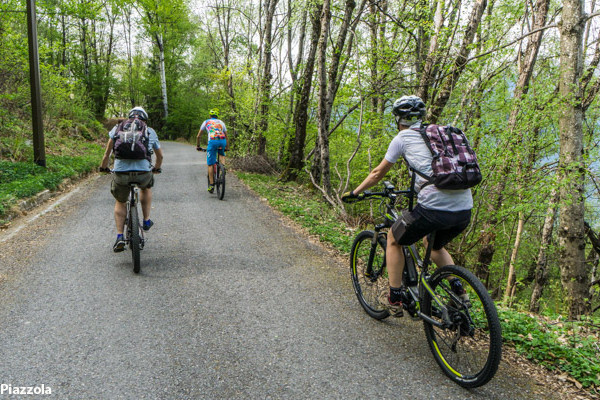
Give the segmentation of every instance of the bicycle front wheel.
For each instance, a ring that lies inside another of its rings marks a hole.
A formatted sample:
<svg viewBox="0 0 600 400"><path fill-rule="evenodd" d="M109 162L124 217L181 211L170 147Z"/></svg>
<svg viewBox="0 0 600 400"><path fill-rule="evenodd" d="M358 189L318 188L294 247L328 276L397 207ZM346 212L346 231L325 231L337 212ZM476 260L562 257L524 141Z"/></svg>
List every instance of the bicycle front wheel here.
<svg viewBox="0 0 600 400"><path fill-rule="evenodd" d="M385 255L386 241L383 236L379 236L375 245L373 245L373 238L376 233L372 231L362 231L353 242L350 258L351 273L354 290L361 305L368 315L375 319L380 320L390 316L389 311L381 305L378 299L381 292L389 290L388 278L385 274Z"/></svg>
<svg viewBox="0 0 600 400"><path fill-rule="evenodd" d="M218 198L219 200L223 200L225 192L225 170L223 166L219 163L217 163L216 166L216 181L215 179L216 185Z"/></svg>
<svg viewBox="0 0 600 400"><path fill-rule="evenodd" d="M494 303L483 284L470 271L458 266L446 266L436 270L425 285L421 312L445 326L440 327L424 320L425 333L431 350L437 363L448 377L463 387L474 388L486 384L496 373L501 357L502 336L500 323ZM458 278L465 292L460 296L461 290L455 286L451 287L449 281Z"/></svg>
<svg viewBox="0 0 600 400"><path fill-rule="evenodd" d="M133 269L134 273L140 273L140 247L141 243L140 230L140 225L138 215L138 211L137 207L132 205L130 209L130 229L131 233L130 240L130 246L132 253L133 265Z"/></svg>

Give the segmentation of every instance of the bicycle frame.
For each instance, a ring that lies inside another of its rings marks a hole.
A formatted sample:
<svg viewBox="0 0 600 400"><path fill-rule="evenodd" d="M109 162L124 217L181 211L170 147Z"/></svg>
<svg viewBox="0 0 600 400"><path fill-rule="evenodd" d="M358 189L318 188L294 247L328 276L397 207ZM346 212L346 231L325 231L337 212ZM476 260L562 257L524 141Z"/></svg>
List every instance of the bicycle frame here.
<svg viewBox="0 0 600 400"><path fill-rule="evenodd" d="M403 271L403 278L414 303L408 305L410 313L436 326L443 328L452 324L446 306L439 297L429 286L427 282L430 275L429 270L431 263L431 254L435 237L435 231L428 236L428 243L424 258L421 259L415 245L402 246L405 257L405 265ZM375 225L368 265L372 264L380 234L383 235L387 242L387 232L382 232L383 229L390 228L399 219L399 214L395 206L398 194L407 197L409 202L408 211L412 211L414 202L414 175L412 176L411 189L396 191L390 182L384 182L384 192L365 192L365 197L382 197L380 209L384 219L383 223ZM441 310L443 324L420 312L421 295L425 290L429 292L433 300ZM373 282L377 280L379 275L373 275L373 271L367 271L371 276ZM455 300L460 301L457 295ZM385 205L385 212L382 210ZM421 270L420 274L417 267Z"/></svg>
<svg viewBox="0 0 600 400"><path fill-rule="evenodd" d="M213 167L213 183L216 184L217 178L217 170L216 166L219 165L219 168L223 169L223 166L220 161L220 156L219 149L217 149L216 156L216 163Z"/></svg>
<svg viewBox="0 0 600 400"><path fill-rule="evenodd" d="M137 184L130 184L130 191L128 200L126 204L127 210L126 218L127 232L125 239L127 245L131 246L132 226L130 221L131 217L131 208L136 207L139 202L139 193ZM142 249L145 242L144 234L142 229L140 229L140 245Z"/></svg>

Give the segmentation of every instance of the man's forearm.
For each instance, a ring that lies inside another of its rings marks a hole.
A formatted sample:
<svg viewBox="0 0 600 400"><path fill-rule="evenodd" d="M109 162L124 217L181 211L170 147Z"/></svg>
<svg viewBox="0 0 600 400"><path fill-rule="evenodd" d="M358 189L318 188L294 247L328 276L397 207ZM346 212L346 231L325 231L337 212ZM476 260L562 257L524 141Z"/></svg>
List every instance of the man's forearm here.
<svg viewBox="0 0 600 400"><path fill-rule="evenodd" d="M365 179L353 192L356 194L358 194L371 187L378 183L381 178L380 178L378 173L374 170Z"/></svg>
<svg viewBox="0 0 600 400"><path fill-rule="evenodd" d="M371 187L377 184L380 180L384 178L387 173L389 172L393 165L393 164L384 159L378 166L373 169L370 173L364 180L353 192L356 194L358 194Z"/></svg>
<svg viewBox="0 0 600 400"><path fill-rule="evenodd" d="M105 151L105 153L102 160L101 165L102 168L107 168L109 163L110 154L112 153L112 145L113 143L111 138L107 144Z"/></svg>
<svg viewBox="0 0 600 400"><path fill-rule="evenodd" d="M163 160L163 158L162 149L160 149L155 152L156 156L156 160L154 168L158 169L161 168Z"/></svg>

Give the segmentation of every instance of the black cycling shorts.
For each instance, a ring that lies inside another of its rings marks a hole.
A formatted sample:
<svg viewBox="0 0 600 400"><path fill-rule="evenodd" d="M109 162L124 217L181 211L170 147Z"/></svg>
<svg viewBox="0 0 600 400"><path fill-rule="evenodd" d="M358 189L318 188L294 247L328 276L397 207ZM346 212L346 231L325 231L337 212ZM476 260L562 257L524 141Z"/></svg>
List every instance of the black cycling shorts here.
<svg viewBox="0 0 600 400"><path fill-rule="evenodd" d="M439 250L466 229L470 222L471 214L471 210L457 211L456 212L435 210L429 210L417 205L412 212L404 210L401 216L393 225L391 229L397 244L402 245L411 245L431 233L435 231L436 235L433 245L433 250Z"/></svg>

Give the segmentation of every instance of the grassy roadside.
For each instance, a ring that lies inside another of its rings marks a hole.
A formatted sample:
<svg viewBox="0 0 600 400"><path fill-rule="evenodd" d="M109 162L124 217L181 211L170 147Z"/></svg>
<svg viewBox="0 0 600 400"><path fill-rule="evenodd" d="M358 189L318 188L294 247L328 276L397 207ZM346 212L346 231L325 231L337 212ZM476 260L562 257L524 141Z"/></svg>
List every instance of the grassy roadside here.
<svg viewBox="0 0 600 400"><path fill-rule="evenodd" d="M81 145L76 155L47 155L46 161L47 167L43 168L30 161L13 162L6 160L0 160L0 226L4 223L10 209L17 204L19 200L32 196L47 189L54 190L67 178L75 178L85 175L98 167L103 154L103 148L96 144L91 142Z"/></svg>
<svg viewBox="0 0 600 400"><path fill-rule="evenodd" d="M593 395L600 395L600 333L600 318L578 321L564 321L560 315L545 317L533 315L523 311L499 307L499 314L502 324L504 341L525 357L554 371L560 371L565 381L569 381L579 389L583 388ZM341 222L332 208L319 200L318 196L305 187L295 183L283 184L277 181L277 177L237 172L237 176L256 193L267 200L269 204L302 226L312 235L318 235L321 241L331 245L343 255L349 254L352 241L357 229L352 229Z"/></svg>

